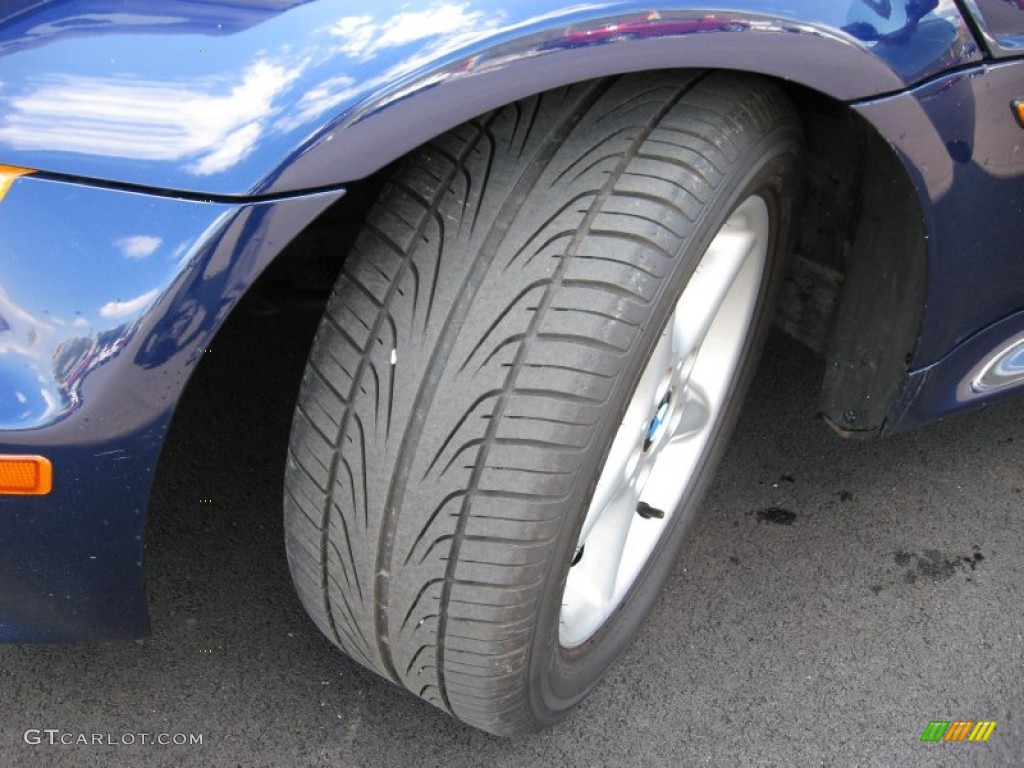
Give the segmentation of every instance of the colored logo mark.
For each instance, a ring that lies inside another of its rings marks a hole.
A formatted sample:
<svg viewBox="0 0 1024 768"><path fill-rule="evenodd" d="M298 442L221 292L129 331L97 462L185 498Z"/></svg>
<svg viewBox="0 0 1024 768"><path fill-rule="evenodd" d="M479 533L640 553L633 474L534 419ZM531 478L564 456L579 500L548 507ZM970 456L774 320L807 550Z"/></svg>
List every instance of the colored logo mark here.
<svg viewBox="0 0 1024 768"><path fill-rule="evenodd" d="M927 742L952 741L972 741L983 742L988 740L998 721L930 721L919 740Z"/></svg>

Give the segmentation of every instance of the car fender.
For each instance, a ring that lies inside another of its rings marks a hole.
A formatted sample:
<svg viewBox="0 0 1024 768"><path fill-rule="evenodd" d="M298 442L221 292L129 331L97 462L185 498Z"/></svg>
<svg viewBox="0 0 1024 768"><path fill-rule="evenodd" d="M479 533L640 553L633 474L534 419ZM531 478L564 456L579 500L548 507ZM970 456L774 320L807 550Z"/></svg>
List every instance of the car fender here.
<svg viewBox="0 0 1024 768"><path fill-rule="evenodd" d="M54 491L47 497L2 500L6 524L0 544L0 639L28 641L140 636L148 631L142 573L145 512L164 435L185 384L225 317L283 245L341 195L340 185L373 172L450 126L521 96L586 78L660 67L727 67L788 79L844 101L887 95L977 59L980 55L952 0L926 0L917 14L860 0L837 5L793 0L786 5L758 2L663 4L655 10L631 1L572 6L549 2L431 2L416 11L390 0L354 14L324 0L202 3L183 0L70 0L60 3L15 1L0 16L0 162L37 171L14 182L0 208L0 397L0 453L45 455L54 462Z"/></svg>
<svg viewBox="0 0 1024 768"><path fill-rule="evenodd" d="M326 187L364 177L439 133L489 109L550 88L600 76L660 68L731 68L794 81L845 102L902 90L946 70L980 60L980 52L953 0L922 0L897 5L884 0L848 0L842 3L760 0L642 3L620 0L598 4L571 4L549 0L434 0L414 10L400 0L387 0L353 10L325 0L197 3L190 0L76 0L53 4L20 0L0 24L0 162L68 176L206 195L255 196Z"/></svg>
<svg viewBox="0 0 1024 768"><path fill-rule="evenodd" d="M300 229L341 196L340 190L259 202L198 201L66 182L32 174L15 179L0 203L0 455L41 455L53 463L52 491L38 496L0 495L0 642L60 641L144 636L148 631L143 572L146 513L152 483L168 426L190 375L210 348L216 331L258 275Z"/></svg>

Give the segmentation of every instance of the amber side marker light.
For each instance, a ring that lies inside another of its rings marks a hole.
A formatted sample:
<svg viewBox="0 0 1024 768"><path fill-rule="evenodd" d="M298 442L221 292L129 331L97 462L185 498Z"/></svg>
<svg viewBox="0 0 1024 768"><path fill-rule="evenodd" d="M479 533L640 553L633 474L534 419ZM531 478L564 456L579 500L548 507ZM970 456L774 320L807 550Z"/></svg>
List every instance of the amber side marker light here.
<svg viewBox="0 0 1024 768"><path fill-rule="evenodd" d="M22 456L0 455L0 494L15 495L46 495L52 490L52 463L47 459L40 456Z"/></svg>
<svg viewBox="0 0 1024 768"><path fill-rule="evenodd" d="M1015 116L1022 127L1024 127L1024 99L1015 100L1012 105Z"/></svg>
<svg viewBox="0 0 1024 768"><path fill-rule="evenodd" d="M17 167L4 165L0 164L0 201L2 201L13 182L19 177L25 175L33 173L33 170Z"/></svg>

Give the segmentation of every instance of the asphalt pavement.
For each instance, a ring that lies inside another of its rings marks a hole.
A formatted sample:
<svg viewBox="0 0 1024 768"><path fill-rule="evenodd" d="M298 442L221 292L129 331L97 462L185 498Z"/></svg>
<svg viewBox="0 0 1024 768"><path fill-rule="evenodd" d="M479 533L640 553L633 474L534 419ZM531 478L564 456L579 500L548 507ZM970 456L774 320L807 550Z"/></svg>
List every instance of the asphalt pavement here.
<svg viewBox="0 0 1024 768"><path fill-rule="evenodd" d="M271 316L238 314L204 358L171 431L152 502L146 560L154 634L146 642L80 646L0 646L0 766L642 766L1018 766L1024 764L1024 465L1024 401L1005 403L882 442L848 442L835 437L813 416L821 363L796 343L774 333L732 445L665 594L634 644L590 699L566 722L536 736L502 740L474 731L365 671L328 643L305 616L289 583L281 530L281 477L290 412L316 314L293 311ZM994 720L997 724L986 743L921 742L929 721Z"/></svg>

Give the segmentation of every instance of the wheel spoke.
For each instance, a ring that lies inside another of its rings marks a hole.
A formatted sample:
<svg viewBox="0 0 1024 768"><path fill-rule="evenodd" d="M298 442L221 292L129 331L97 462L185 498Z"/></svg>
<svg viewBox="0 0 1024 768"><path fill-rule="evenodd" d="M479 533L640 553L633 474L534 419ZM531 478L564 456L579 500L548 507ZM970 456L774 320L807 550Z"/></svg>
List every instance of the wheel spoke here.
<svg viewBox="0 0 1024 768"><path fill-rule="evenodd" d="M753 233L723 229L712 242L677 304L670 328L672 336L672 351L676 360L686 360L700 347L727 293L740 271L747 256L757 243L757 238Z"/></svg>
<svg viewBox="0 0 1024 768"><path fill-rule="evenodd" d="M613 443L590 504L579 539L581 544L587 540L594 526L615 497L629 481L630 466L638 461L641 443L639 426L635 431L628 429L620 429Z"/></svg>
<svg viewBox="0 0 1024 768"><path fill-rule="evenodd" d="M619 492L613 496L596 521L585 540L585 553L576 567L592 586L592 593L609 603L614 600L617 578L629 529L635 519L639 493L634 482L620 486Z"/></svg>
<svg viewBox="0 0 1024 768"><path fill-rule="evenodd" d="M650 416L650 409L655 406L667 390L671 381L673 368L676 359L673 353L673 342L671 329L667 327L663 333L642 375L628 409L624 423L641 426L647 423Z"/></svg>
<svg viewBox="0 0 1024 768"><path fill-rule="evenodd" d="M688 440L699 435L710 425L712 418L712 407L705 393L697 384L692 382L683 390L681 401L677 406L679 410L678 421L673 425L672 434L668 441L669 446L675 442Z"/></svg>
<svg viewBox="0 0 1024 768"><path fill-rule="evenodd" d="M575 631L588 634L593 632L599 625L599 619L594 618L604 616L606 612L606 603L603 597L596 591L592 582L582 579L570 579L567 583L563 598L560 620L564 632L566 627L571 627Z"/></svg>

